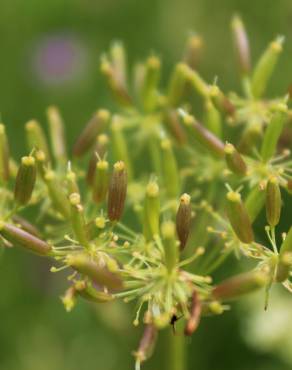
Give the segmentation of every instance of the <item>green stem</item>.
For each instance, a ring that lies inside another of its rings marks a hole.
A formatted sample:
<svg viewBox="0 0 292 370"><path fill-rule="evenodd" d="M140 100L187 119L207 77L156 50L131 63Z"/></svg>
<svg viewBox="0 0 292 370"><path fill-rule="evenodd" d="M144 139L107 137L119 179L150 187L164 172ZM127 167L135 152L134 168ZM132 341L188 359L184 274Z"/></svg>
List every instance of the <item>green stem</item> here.
<svg viewBox="0 0 292 370"><path fill-rule="evenodd" d="M165 348L166 362L165 370L187 370L186 353L186 342L185 344L186 339L183 333L183 329L180 327L184 324L182 320L177 323L177 330L175 334L171 327L167 329L166 338L166 344L167 344Z"/></svg>

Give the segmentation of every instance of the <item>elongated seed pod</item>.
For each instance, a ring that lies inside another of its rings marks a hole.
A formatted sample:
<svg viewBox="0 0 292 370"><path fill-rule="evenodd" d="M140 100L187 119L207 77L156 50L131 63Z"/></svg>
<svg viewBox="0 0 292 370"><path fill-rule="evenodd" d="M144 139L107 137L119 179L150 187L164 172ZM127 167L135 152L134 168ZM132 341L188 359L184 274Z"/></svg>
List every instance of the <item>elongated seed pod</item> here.
<svg viewBox="0 0 292 370"><path fill-rule="evenodd" d="M115 163L113 173L110 180L108 196L108 216L111 221L117 221L121 218L124 208L127 190L127 173L124 162L120 161Z"/></svg>
<svg viewBox="0 0 292 370"><path fill-rule="evenodd" d="M164 114L164 118L163 122L166 128L166 129L178 144L182 145L186 143L187 141L186 133L183 126L181 125L177 111L173 109L166 109Z"/></svg>
<svg viewBox="0 0 292 370"><path fill-rule="evenodd" d="M65 130L64 123L58 108L54 106L50 106L47 110L47 117L51 142L52 152L56 161L56 162L60 161L66 164L67 158L66 147L65 134Z"/></svg>
<svg viewBox="0 0 292 370"><path fill-rule="evenodd" d="M125 49L122 43L118 41L114 41L116 42L113 42L110 48L111 66L112 64L113 73L115 78L125 89L127 85L127 59Z"/></svg>
<svg viewBox="0 0 292 370"><path fill-rule="evenodd" d="M21 164L18 170L15 183L14 194L14 198L16 202L20 205L26 205L30 201L35 184L36 180L36 169L35 158L31 156L27 156L21 158Z"/></svg>
<svg viewBox="0 0 292 370"><path fill-rule="evenodd" d="M32 224L26 219L18 215L14 215L12 218L13 222L15 223L17 227L19 227L29 233L37 237L40 237L40 232L36 226Z"/></svg>
<svg viewBox="0 0 292 370"><path fill-rule="evenodd" d="M73 171L72 170L70 165L69 167L66 174L66 182L68 194L69 195L73 193L80 193L79 188L77 181L77 177L75 172Z"/></svg>
<svg viewBox="0 0 292 370"><path fill-rule="evenodd" d="M187 67L187 79L189 83L194 89L198 94L204 98L207 98L209 95L209 88L208 84L204 81L197 71L194 70L189 67Z"/></svg>
<svg viewBox="0 0 292 370"><path fill-rule="evenodd" d="M98 161L98 158L104 158L105 155L108 147L109 141L109 137L105 134L101 134L97 136L96 140L96 144L92 152L92 154L88 164L86 179L88 185L91 186L93 185L96 169L96 165Z"/></svg>
<svg viewBox="0 0 292 370"><path fill-rule="evenodd" d="M252 223L254 222L264 206L265 202L265 192L263 188L262 188L258 185L257 185L252 188L244 202L245 206L246 209L251 222Z"/></svg>
<svg viewBox="0 0 292 370"><path fill-rule="evenodd" d="M6 239L13 244L19 245L20 246L31 252L43 256L49 256L52 249L51 246L44 241L26 231L19 228L11 224L2 222L0 224L0 234Z"/></svg>
<svg viewBox="0 0 292 370"><path fill-rule="evenodd" d="M225 94L221 91L217 85L213 85L209 87L209 91L208 96L211 100L214 105L218 110L218 111L227 116L232 117L235 115L235 108L231 101L229 100Z"/></svg>
<svg viewBox="0 0 292 370"><path fill-rule="evenodd" d="M184 63L180 63L175 66L175 67L174 71L172 73L168 89L168 101L170 106L174 107L178 106L185 92L186 87L187 83L189 67Z"/></svg>
<svg viewBox="0 0 292 370"><path fill-rule="evenodd" d="M172 146L170 139L164 139L161 141L162 165L163 173L165 188L167 193L169 197L174 198L178 195L180 187L180 178L176 158Z"/></svg>
<svg viewBox="0 0 292 370"><path fill-rule="evenodd" d="M216 157L223 158L224 156L224 145L222 141L211 132L195 120L195 118L189 114L183 113L181 115L183 123L186 127L190 129L191 132L200 144L209 152Z"/></svg>
<svg viewBox="0 0 292 370"><path fill-rule="evenodd" d="M82 205L81 204L80 194L78 193L73 193L69 195L70 209L70 216L71 222L75 237L82 246L86 248L89 248L89 242L87 237L86 228L86 224L84 216L84 210Z"/></svg>
<svg viewBox="0 0 292 370"><path fill-rule="evenodd" d="M160 77L160 72L161 64L159 58L154 56L152 56L147 59L145 69L145 73L141 92L143 105L146 111L150 111L154 109L157 104L157 90Z"/></svg>
<svg viewBox="0 0 292 370"><path fill-rule="evenodd" d="M171 273L175 267L178 260L178 253L179 249L175 238L175 226L173 222L171 221L166 221L162 223L161 228L161 232L163 240L164 251L165 255L165 262L168 272Z"/></svg>
<svg viewBox="0 0 292 370"><path fill-rule="evenodd" d="M287 108L286 104L278 104L278 111L274 113L269 124L265 131L262 143L261 150L261 155L264 162L268 161L274 154L276 150L278 141L283 129L287 115Z"/></svg>
<svg viewBox="0 0 292 370"><path fill-rule="evenodd" d="M10 171L9 160L10 154L9 145L4 124L0 124L0 181L4 183L8 181L10 175Z"/></svg>
<svg viewBox="0 0 292 370"><path fill-rule="evenodd" d="M234 173L238 175L243 176L246 174L247 168L246 164L242 157L233 145L229 143L228 142L225 146L224 150L225 154L225 158L228 168Z"/></svg>
<svg viewBox="0 0 292 370"><path fill-rule="evenodd" d="M202 38L198 35L196 35L192 34L187 40L184 52L183 58L183 62L185 62L188 66L194 70L195 70L199 62L200 56L202 50L203 42Z"/></svg>
<svg viewBox="0 0 292 370"><path fill-rule="evenodd" d="M55 173L52 171L45 171L44 178L44 180L47 186L48 192L49 197L54 207L65 219L69 219L70 217L70 206L66 194L63 189L59 182L57 181Z"/></svg>
<svg viewBox="0 0 292 370"><path fill-rule="evenodd" d="M94 260L90 258L90 256L83 253L75 254L66 256L66 263L74 269L82 274L87 276L95 283L100 286L104 286L112 290L118 290L122 289L122 280L118 275L111 272L107 269L103 267L100 267L98 263Z"/></svg>
<svg viewBox="0 0 292 370"><path fill-rule="evenodd" d="M153 352L155 345L157 337L157 331L156 327L152 324L146 324L144 328L144 331L138 347L138 350L133 354L136 358L136 360L139 365L146 360L150 358Z"/></svg>
<svg viewBox="0 0 292 370"><path fill-rule="evenodd" d="M94 145L97 135L101 134L106 128L109 122L110 118L110 113L104 109L99 109L94 115L91 119L86 125L74 144L73 151L73 155L77 157L81 157Z"/></svg>
<svg viewBox="0 0 292 370"><path fill-rule="evenodd" d="M143 230L145 239L148 241L152 239L154 235L159 235L159 226L160 210L159 187L155 180L151 180L148 184L146 189L146 193L144 205L144 211Z"/></svg>
<svg viewBox="0 0 292 370"><path fill-rule="evenodd" d="M103 160L101 160L97 162L93 186L92 191L93 200L98 204L106 199L107 191L108 193L109 181L109 177L108 170L109 166L107 161Z"/></svg>
<svg viewBox="0 0 292 370"><path fill-rule="evenodd" d="M189 336L193 334L196 330L197 329L200 322L201 315L202 311L202 305L198 295L198 291L194 291L192 295L192 298L190 312L190 316L186 324L185 329L184 331L185 335Z"/></svg>
<svg viewBox="0 0 292 370"><path fill-rule="evenodd" d="M231 27L233 36L233 40L234 48L239 66L240 72L243 74L248 74L251 68L250 55L249 40L243 23L241 19L237 15L232 18Z"/></svg>
<svg viewBox="0 0 292 370"><path fill-rule="evenodd" d="M292 267L292 226L291 226L280 248L279 258L279 262L277 268L276 280L279 282L283 282L285 280L289 277L289 273Z"/></svg>
<svg viewBox="0 0 292 370"><path fill-rule="evenodd" d="M265 91L267 85L273 72L275 66L278 60L279 56L282 51L282 46L284 39L283 37L278 37L275 41L271 42L267 49L265 51L260 58L255 68L252 78L252 92L254 97L258 98L262 96Z"/></svg>
<svg viewBox="0 0 292 370"><path fill-rule="evenodd" d="M214 287L212 294L214 298L223 301L232 300L238 298L243 295L250 293L260 288L261 288L267 284L269 279L266 273L259 271L252 271L235 276L228 279L224 281L218 285Z"/></svg>
<svg viewBox="0 0 292 370"><path fill-rule="evenodd" d="M49 148L47 141L46 136L40 124L36 120L32 120L28 122L27 122L25 126L27 138L28 148L30 150L36 149L44 152L46 160L49 161L50 157Z"/></svg>
<svg viewBox="0 0 292 370"><path fill-rule="evenodd" d="M83 282L83 284L75 284L75 288L77 292L80 296L86 300L97 303L105 303L110 301L114 299L112 295L108 293L95 289L90 282Z"/></svg>
<svg viewBox="0 0 292 370"><path fill-rule="evenodd" d="M281 193L277 178L275 177L271 177L268 182L267 184L266 191L266 217L268 222L270 226L275 227L279 222L280 218L282 201L281 198Z"/></svg>
<svg viewBox="0 0 292 370"><path fill-rule="evenodd" d="M204 123L207 128L211 132L220 139L222 136L222 122L221 115L217 108L214 105L210 99L207 99L205 105Z"/></svg>
<svg viewBox="0 0 292 370"><path fill-rule="evenodd" d="M190 233L191 225L191 220L192 214L191 205L190 201L191 199L189 195L185 193L181 196L180 200L180 204L177 211L176 218L176 229L178 238L180 242L180 250L182 251L185 247Z"/></svg>
<svg viewBox="0 0 292 370"><path fill-rule="evenodd" d="M227 204L226 206L227 216L232 227L239 240L245 243L250 243L254 241L254 236L250 220L248 214L244 205L242 202L241 197L239 193L230 190L227 194Z"/></svg>

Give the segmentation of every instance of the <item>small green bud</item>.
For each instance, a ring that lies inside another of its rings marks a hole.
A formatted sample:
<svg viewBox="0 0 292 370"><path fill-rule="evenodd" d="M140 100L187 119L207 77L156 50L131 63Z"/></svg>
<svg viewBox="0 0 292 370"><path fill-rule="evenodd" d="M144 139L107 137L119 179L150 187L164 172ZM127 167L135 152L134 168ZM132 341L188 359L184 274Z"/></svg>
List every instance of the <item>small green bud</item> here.
<svg viewBox="0 0 292 370"><path fill-rule="evenodd" d="M255 98L260 98L264 92L272 74L279 57L279 56L282 51L282 46L284 39L283 37L278 37L275 41L271 42L267 49L265 51L260 58L255 68L252 79L252 92Z"/></svg>
<svg viewBox="0 0 292 370"><path fill-rule="evenodd" d="M155 180L150 180L147 186L146 191L146 195L144 205L144 223L143 221L144 233L145 239L148 241L152 239L154 235L159 235L159 226L160 210L159 187Z"/></svg>
<svg viewBox="0 0 292 370"><path fill-rule="evenodd" d="M233 37L234 48L238 62L241 74L248 74L251 68L250 55L249 42L247 34L243 23L240 17L234 16L232 19L231 26Z"/></svg>
<svg viewBox="0 0 292 370"><path fill-rule="evenodd" d="M266 273L259 271L252 271L235 276L228 279L224 281L213 289L213 297L221 301L231 300L236 299L245 294L247 294L261 288L267 284L269 279Z"/></svg>
<svg viewBox="0 0 292 370"><path fill-rule="evenodd" d="M86 224L84 216L84 210L82 205L81 204L80 194L78 193L73 193L69 195L70 209L70 217L73 230L76 238L81 245L86 248L89 248L89 242L87 238L86 228L85 226Z"/></svg>
<svg viewBox="0 0 292 370"><path fill-rule="evenodd" d="M190 316L186 324L185 329L184 331L185 335L189 336L193 334L196 330L197 329L200 322L201 315L202 311L202 307L197 291L193 291L190 312Z"/></svg>
<svg viewBox="0 0 292 370"><path fill-rule="evenodd" d="M47 108L47 118L49 127L49 131L51 140L52 152L57 163L60 161L66 163L67 159L66 148L64 123L59 111L57 107L51 106Z"/></svg>
<svg viewBox="0 0 292 370"><path fill-rule="evenodd" d="M161 232L163 240L163 243L165 255L165 262L168 272L171 273L175 267L178 260L178 248L175 237L175 226L173 222L171 221L166 221L162 223L161 228Z"/></svg>
<svg viewBox="0 0 292 370"><path fill-rule="evenodd" d="M4 124L0 124L0 181L4 183L8 181L10 174L9 158L10 156L9 145Z"/></svg>
<svg viewBox="0 0 292 370"><path fill-rule="evenodd" d="M225 146L224 150L225 154L225 158L228 168L234 173L238 175L242 176L246 175L247 167L242 157L233 145L229 143L228 142Z"/></svg>
<svg viewBox="0 0 292 370"><path fill-rule="evenodd" d="M191 203L190 204L191 199L189 195L185 193L181 196L180 200L180 204L177 211L176 218L176 229L178 238L180 242L180 249L181 251L185 248L189 235L191 227L191 220L192 216Z"/></svg>
<svg viewBox="0 0 292 370"><path fill-rule="evenodd" d="M0 222L0 234L7 240L12 243L20 246L31 252L43 256L49 256L52 249L51 246L42 240L26 231L19 228L11 224Z"/></svg>
<svg viewBox="0 0 292 370"><path fill-rule="evenodd" d="M227 194L227 215L231 225L235 233L241 242L246 243L252 243L254 239L254 236L251 224L246 208L242 202L240 194L238 192L230 191Z"/></svg>
<svg viewBox="0 0 292 370"><path fill-rule="evenodd" d="M109 182L109 178L108 169L109 165L107 161L103 160L97 161L96 168L94 182L92 190L93 192L93 200L98 204L106 199L107 191L108 193Z"/></svg>
<svg viewBox="0 0 292 370"><path fill-rule="evenodd" d="M27 137L28 147L29 151L35 149L43 151L45 154L46 160L49 160L50 158L49 148L45 134L40 124L35 120L30 120L32 121L27 122L25 126Z"/></svg>
<svg viewBox="0 0 292 370"><path fill-rule="evenodd" d="M118 275L112 273L105 268L104 267L100 267L98 263L87 255L83 253L77 254L71 254L66 257L66 263L78 272L87 276L95 283L100 286L106 287L112 290L120 290L122 287L122 281Z"/></svg>
<svg viewBox="0 0 292 370"><path fill-rule="evenodd" d="M180 187L180 178L178 170L177 163L173 150L172 145L170 140L165 138L161 141L162 157L162 165L164 181L165 187L167 194L170 198L174 198L178 195Z"/></svg>
<svg viewBox="0 0 292 370"><path fill-rule="evenodd" d="M15 201L20 205L26 205L30 201L35 184L36 180L36 169L35 158L31 156L22 157L20 166L18 170L15 183L14 194Z"/></svg>
<svg viewBox="0 0 292 370"><path fill-rule="evenodd" d="M77 157L81 157L94 145L97 135L101 134L106 128L109 122L110 118L110 113L104 109L99 109L94 115L84 128L75 143L73 149L73 155Z"/></svg>
<svg viewBox="0 0 292 370"><path fill-rule="evenodd" d="M261 149L261 155L264 162L268 161L275 153L277 146L278 141L283 129L287 115L287 108L286 104L279 104L278 109L273 115L264 134Z"/></svg>
<svg viewBox="0 0 292 370"><path fill-rule="evenodd" d="M108 216L111 221L117 221L121 218L124 208L127 190L127 173L124 162L120 161L115 163L113 173L110 180L108 196Z"/></svg>
<svg viewBox="0 0 292 370"><path fill-rule="evenodd" d="M281 198L281 193L277 178L275 177L271 177L268 181L266 189L266 214L267 220L270 226L274 227L279 223L281 210L282 201Z"/></svg>

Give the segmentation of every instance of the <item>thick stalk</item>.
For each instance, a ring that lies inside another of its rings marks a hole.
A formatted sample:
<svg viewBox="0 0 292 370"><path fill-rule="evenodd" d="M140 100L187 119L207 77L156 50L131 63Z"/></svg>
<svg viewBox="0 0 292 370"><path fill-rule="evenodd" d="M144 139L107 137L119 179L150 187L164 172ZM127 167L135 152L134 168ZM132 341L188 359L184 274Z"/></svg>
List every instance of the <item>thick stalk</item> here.
<svg viewBox="0 0 292 370"><path fill-rule="evenodd" d="M165 356L165 370L187 370L186 342L186 338L183 333L183 327L184 321L177 321L176 334L171 327L167 329L166 337Z"/></svg>

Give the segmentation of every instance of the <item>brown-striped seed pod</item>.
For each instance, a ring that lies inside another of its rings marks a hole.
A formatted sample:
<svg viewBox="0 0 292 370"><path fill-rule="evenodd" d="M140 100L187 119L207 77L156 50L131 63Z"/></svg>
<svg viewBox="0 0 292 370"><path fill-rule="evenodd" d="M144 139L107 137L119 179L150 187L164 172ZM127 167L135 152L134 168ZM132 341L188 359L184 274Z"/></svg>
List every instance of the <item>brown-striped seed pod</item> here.
<svg viewBox="0 0 292 370"><path fill-rule="evenodd" d="M99 109L94 115L84 128L79 136L76 141L73 148L73 155L77 157L81 157L94 145L97 135L101 134L105 130L110 119L110 113L104 109Z"/></svg>
<svg viewBox="0 0 292 370"><path fill-rule="evenodd" d="M127 190L127 173L124 162L120 161L114 164L114 170L110 180L109 186L108 197L108 216L111 221L117 221L121 218L124 208Z"/></svg>
<svg viewBox="0 0 292 370"><path fill-rule="evenodd" d="M234 173L238 175L243 176L245 175L247 171L247 167L245 162L242 157L233 145L229 143L228 142L225 146L224 150L225 154L225 158L228 168Z"/></svg>
<svg viewBox="0 0 292 370"><path fill-rule="evenodd" d="M29 150L31 150L35 149L43 151L45 154L46 161L50 159L49 147L47 141L46 136L40 124L36 120L32 120L28 122L27 122L25 126L27 137L27 141Z"/></svg>
<svg viewBox="0 0 292 370"><path fill-rule="evenodd" d="M267 274L261 271L252 271L235 276L228 279L224 281L218 285L214 287L212 294L214 298L220 301L232 300L261 288L267 284L269 280Z"/></svg>
<svg viewBox="0 0 292 370"><path fill-rule="evenodd" d="M231 27L233 35L234 48L240 69L241 74L249 74L251 67L250 55L249 42L247 34L244 25L242 21L238 16L234 16L231 23Z"/></svg>
<svg viewBox="0 0 292 370"><path fill-rule="evenodd" d="M14 195L15 201L20 205L26 205L31 198L33 190L35 185L36 179L36 169L35 158L31 156L25 156L27 157L22 157L20 166L18 170L15 182Z"/></svg>
<svg viewBox="0 0 292 370"><path fill-rule="evenodd" d="M279 222L280 218L282 201L281 198L281 193L278 181L276 177L272 177L268 180L266 190L266 217L268 222L271 227L275 227Z"/></svg>
<svg viewBox="0 0 292 370"><path fill-rule="evenodd" d="M201 315L202 311L202 305L198 295L198 291L194 291L192 295L192 298L190 312L190 316L186 324L185 329L184 331L185 335L189 336L193 334L196 330L197 329L200 322Z"/></svg>
<svg viewBox="0 0 292 370"><path fill-rule="evenodd" d="M180 242L180 249L181 251L185 248L189 235L191 227L192 210L191 209L191 199L189 195L185 193L181 196L180 200L180 204L177 211L176 218L176 229L178 238Z"/></svg>
<svg viewBox="0 0 292 370"><path fill-rule="evenodd" d="M2 124L0 124L0 182L4 182L8 181L10 175L9 156L9 151L10 153L8 140L7 138L5 126Z"/></svg>
<svg viewBox="0 0 292 370"><path fill-rule="evenodd" d="M140 364L151 357L152 354L154 349L157 337L157 331L156 327L152 324L146 324L144 328L144 331L138 347L138 349L134 354L135 357L138 364Z"/></svg>
<svg viewBox="0 0 292 370"><path fill-rule="evenodd" d="M52 249L51 246L44 241L26 231L19 228L11 224L0 222L0 234L6 239L13 244L19 245L29 251L42 256L49 256Z"/></svg>
<svg viewBox="0 0 292 370"><path fill-rule="evenodd" d="M90 256L83 253L75 254L66 256L66 263L74 269L80 273L84 275L89 277L93 282L102 287L106 287L111 290L118 290L122 289L123 284L121 279L118 275L111 272L106 268L101 266L94 260Z"/></svg>
<svg viewBox="0 0 292 370"><path fill-rule="evenodd" d="M226 209L227 211L227 215L233 230L237 236L239 240L245 243L250 243L254 241L254 236L251 224L246 208L242 202L240 194L238 192L230 191L227 194L227 205Z"/></svg>
<svg viewBox="0 0 292 370"><path fill-rule="evenodd" d="M106 199L107 191L108 193L109 181L109 177L108 170L109 166L108 162L104 160L101 160L97 162L93 186L92 190L93 200L98 204Z"/></svg>

